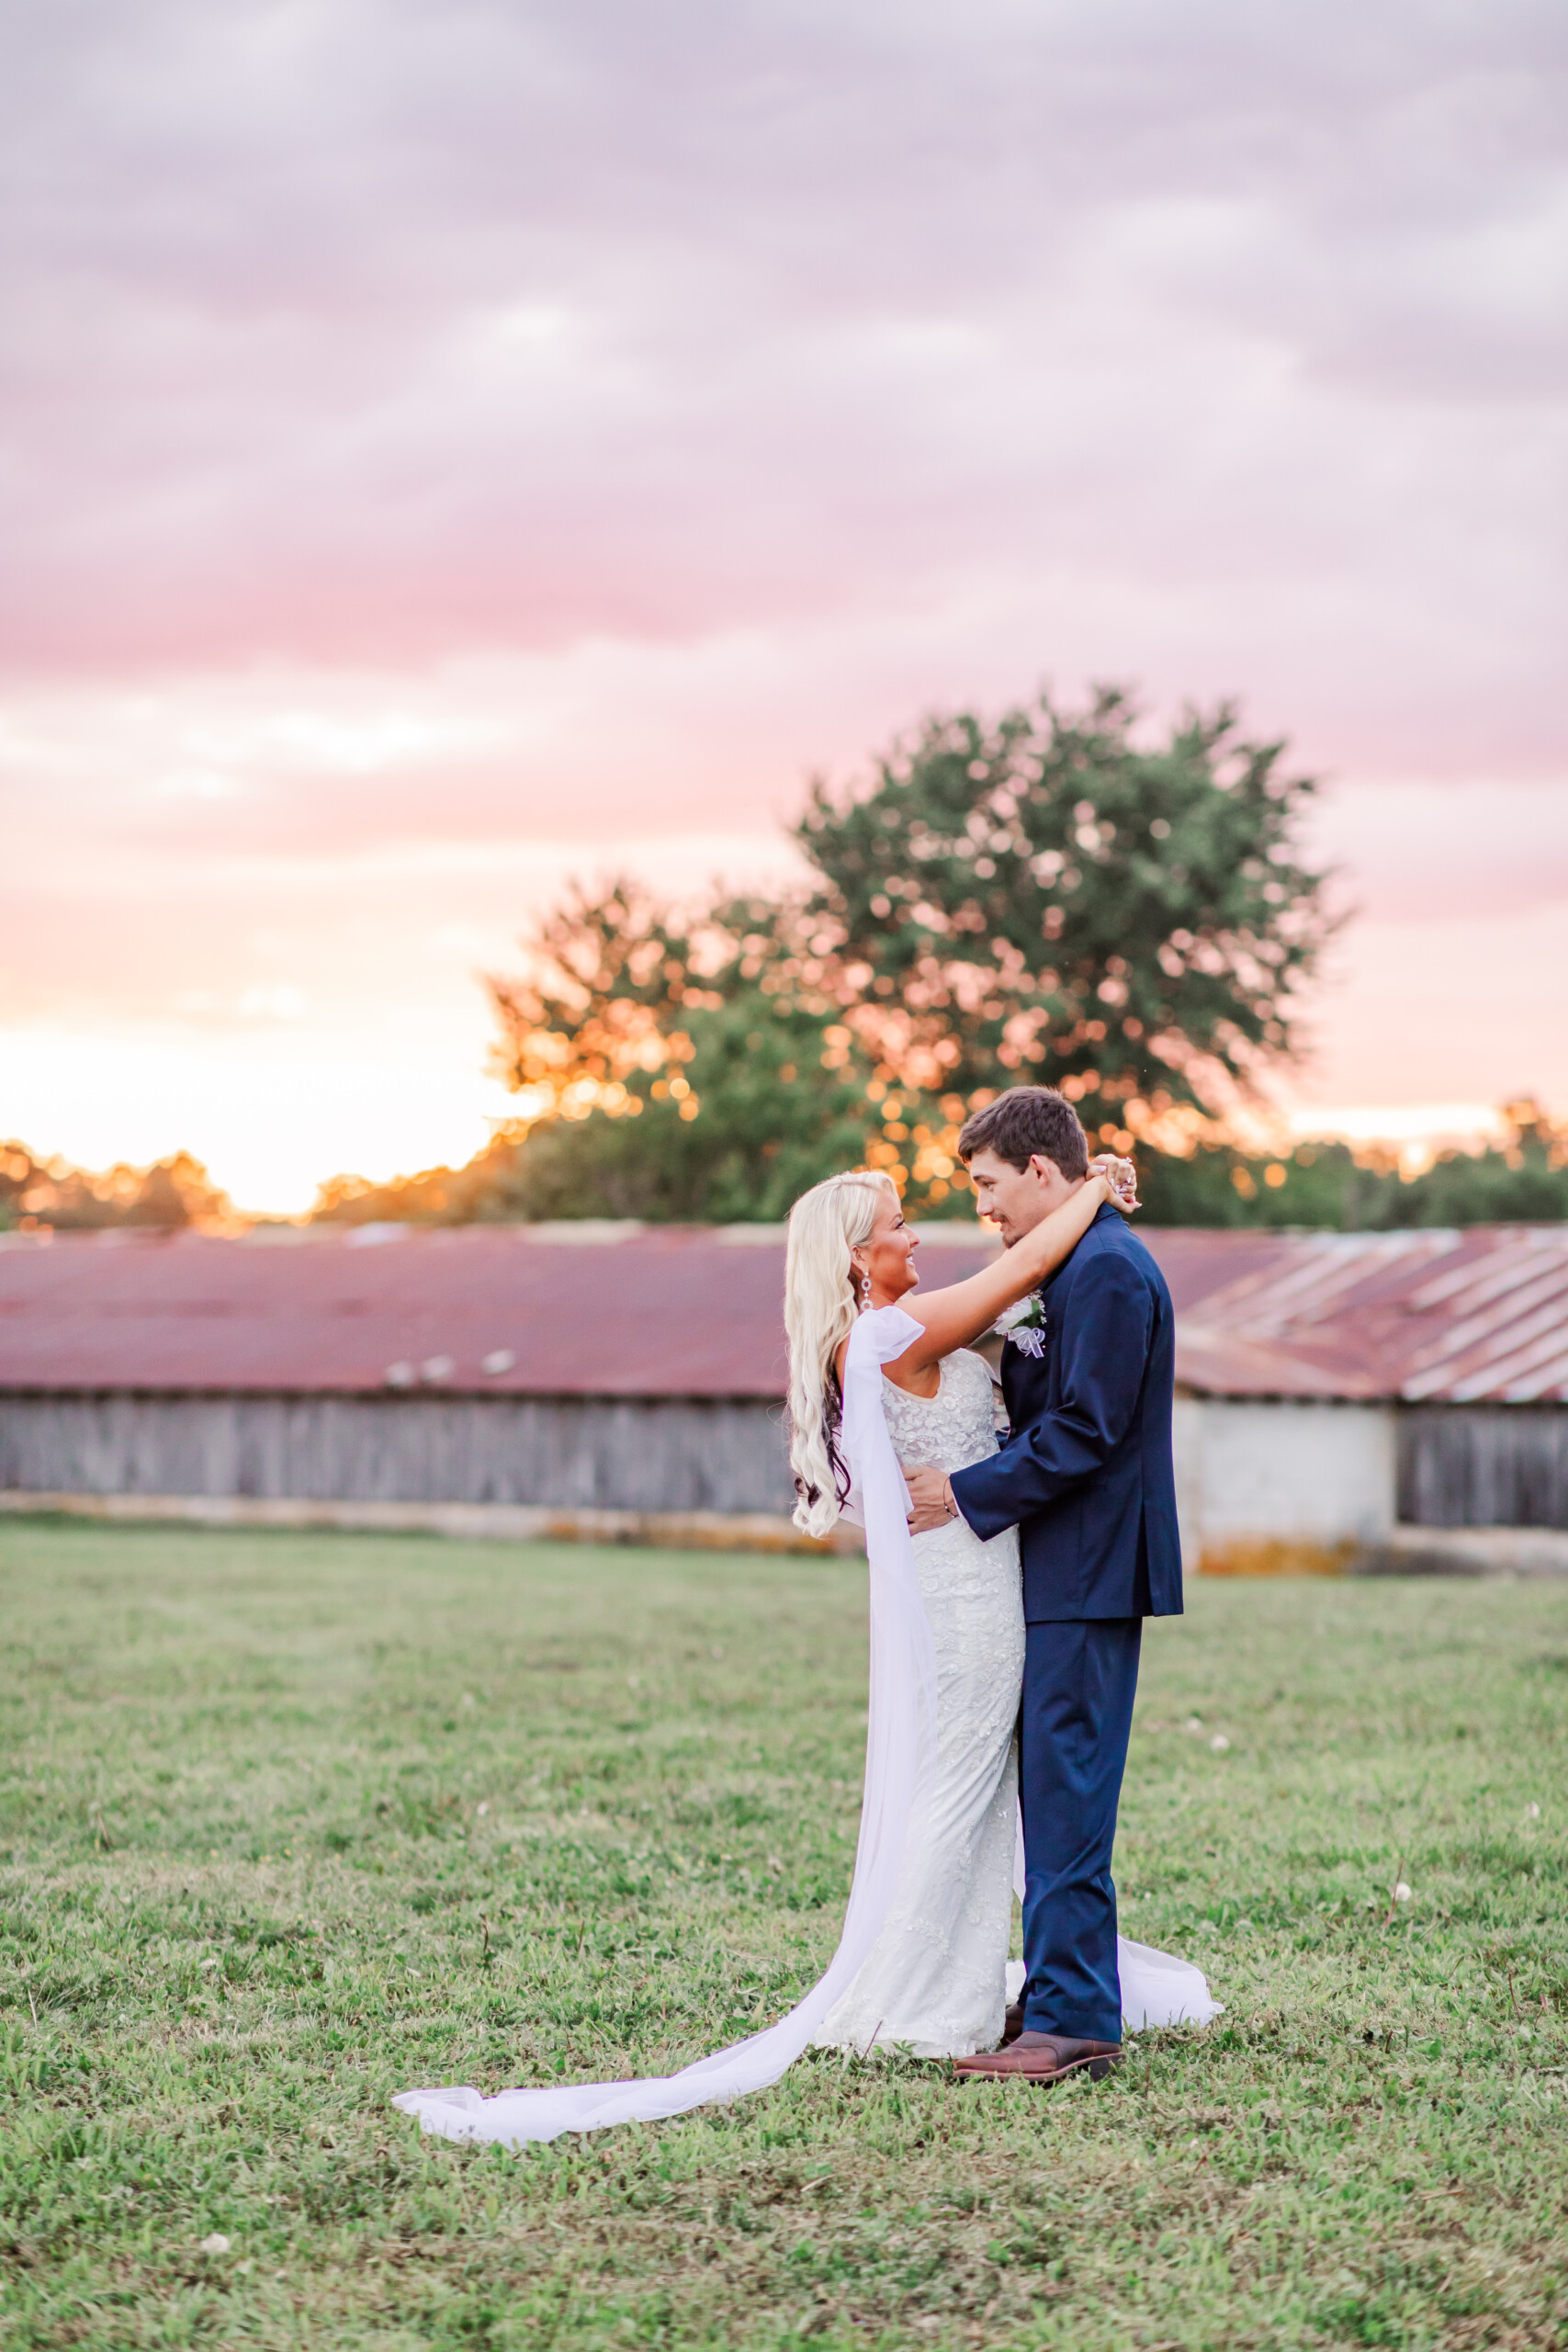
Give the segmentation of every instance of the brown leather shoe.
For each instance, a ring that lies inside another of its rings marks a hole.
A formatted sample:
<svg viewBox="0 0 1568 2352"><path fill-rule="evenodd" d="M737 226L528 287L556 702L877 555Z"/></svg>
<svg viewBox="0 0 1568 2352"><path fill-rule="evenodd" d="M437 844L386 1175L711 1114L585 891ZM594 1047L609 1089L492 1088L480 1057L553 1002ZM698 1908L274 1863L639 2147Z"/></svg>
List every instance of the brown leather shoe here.
<svg viewBox="0 0 1568 2352"><path fill-rule="evenodd" d="M1024 2003L1021 2000L1008 2006L1005 2012L1004 2026L998 2048L1006 2048L1017 2041L1023 2030L1024 2017Z"/></svg>
<svg viewBox="0 0 1568 2352"><path fill-rule="evenodd" d="M1028 2033L996 2052L955 2061L955 2074L964 2078L1017 2079L1039 2085L1051 2085L1077 2072L1085 2071L1092 2081L1103 2078L1123 2057L1121 2044L1055 2035Z"/></svg>

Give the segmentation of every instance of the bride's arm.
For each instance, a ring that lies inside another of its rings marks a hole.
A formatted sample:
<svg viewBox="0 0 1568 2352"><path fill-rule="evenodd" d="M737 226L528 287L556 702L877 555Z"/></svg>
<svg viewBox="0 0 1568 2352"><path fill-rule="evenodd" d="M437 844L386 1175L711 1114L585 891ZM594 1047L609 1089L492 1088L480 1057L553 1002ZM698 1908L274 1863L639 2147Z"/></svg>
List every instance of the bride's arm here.
<svg viewBox="0 0 1568 2352"><path fill-rule="evenodd" d="M1096 1165L1080 1189L980 1273L930 1294L914 1293L898 1301L901 1310L924 1326L924 1336L897 1359L898 1367L919 1371L983 1334L1004 1309L1033 1291L1069 1256L1108 1199L1123 1207L1106 1169Z"/></svg>

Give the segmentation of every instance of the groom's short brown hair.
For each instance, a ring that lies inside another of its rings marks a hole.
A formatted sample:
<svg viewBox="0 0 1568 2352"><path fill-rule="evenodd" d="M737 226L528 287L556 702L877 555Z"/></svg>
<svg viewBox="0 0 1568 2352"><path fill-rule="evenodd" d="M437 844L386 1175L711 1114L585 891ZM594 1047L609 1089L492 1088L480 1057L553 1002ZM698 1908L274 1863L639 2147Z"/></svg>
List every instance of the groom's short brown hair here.
<svg viewBox="0 0 1568 2352"><path fill-rule="evenodd" d="M1053 1161L1066 1180L1075 1181L1088 1174L1089 1140L1074 1109L1056 1090L1039 1086L1022 1086L1008 1090L966 1119L958 1139L958 1154L966 1165L976 1152L987 1148L1021 1171L1037 1154Z"/></svg>

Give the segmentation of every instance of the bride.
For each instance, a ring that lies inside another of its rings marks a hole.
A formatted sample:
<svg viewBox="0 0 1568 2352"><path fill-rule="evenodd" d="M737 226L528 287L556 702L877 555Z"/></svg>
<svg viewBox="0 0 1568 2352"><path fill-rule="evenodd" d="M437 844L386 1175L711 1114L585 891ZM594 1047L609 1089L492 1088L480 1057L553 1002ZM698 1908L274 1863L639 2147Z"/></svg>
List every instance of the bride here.
<svg viewBox="0 0 1568 2352"><path fill-rule="evenodd" d="M935 1739L928 1745L898 1884L874 1948L817 2034L818 2044L859 2050L901 2045L921 2058L959 2057L994 2048L1003 2034L1017 1829L1017 1725L1025 1657L1025 1628L1017 1528L982 1542L961 1516L913 1540L914 1566L937 1661ZM885 1418L900 1464L952 1473L990 1456L998 1447L990 1367L966 1346L1064 1263L1108 1199L1127 1214L1137 1203L1121 1184L1133 1174L1126 1163L1095 1161L1081 1190L977 1276L918 1298L917 1238L906 1224L897 1191L886 1176L855 1173L830 1180L805 1195L791 1216L786 1310L791 1356L792 1459L801 1499L795 1520L812 1533L825 1534L840 1515L859 1516L839 1442L839 1402L851 1333L861 1312L896 1308L909 1327L909 1345L883 1368Z"/></svg>
<svg viewBox="0 0 1568 2352"><path fill-rule="evenodd" d="M515 2146L633 2120L653 2120L766 2088L813 2042L860 2049L899 2042L927 2056L965 2053L994 2044L1002 2029L1016 1802L1013 1742L1023 1663L1023 1623L1016 1535L981 1544L958 1523L912 1540L899 1458L958 1469L995 1449L989 1368L964 1348L1060 1266L1115 1192L1111 1164L1096 1162L1081 1188L980 1274L919 1298L915 1249L890 1180L863 1172L833 1178L805 1193L791 1214L786 1267L793 1458L799 1492L795 1523L820 1535L847 1512L864 1525L870 1589L870 1678L864 1792L854 1872L839 1947L821 1979L773 2026L664 2077L481 2093L468 2085L407 2090L392 2102L439 2135ZM1154 2024L1214 2013L1200 1973L1149 1953L1164 1973L1156 1996L1127 2000L1130 2021Z"/></svg>

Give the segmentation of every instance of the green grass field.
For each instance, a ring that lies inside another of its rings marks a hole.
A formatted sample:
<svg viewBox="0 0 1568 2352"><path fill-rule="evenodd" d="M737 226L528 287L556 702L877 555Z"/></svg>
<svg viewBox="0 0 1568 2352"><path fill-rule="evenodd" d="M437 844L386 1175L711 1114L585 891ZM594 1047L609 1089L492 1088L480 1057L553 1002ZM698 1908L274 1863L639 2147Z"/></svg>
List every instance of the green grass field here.
<svg viewBox="0 0 1568 2352"><path fill-rule="evenodd" d="M780 2012L833 1947L853 1847L863 1708L863 1569L856 1562L0 1522L5 1708L0 1821L0 2346L1555 2346L1568 2343L1568 1592L1541 1586L1200 1584L1187 1619L1150 1628L1117 1865L1128 1930L1201 1960L1227 2012L1211 2030L1142 2037L1118 2078L1052 2091L956 2084L930 2064L808 2057L774 2091L732 2109L513 2154L423 2142L388 2100L419 2082L511 2083L675 2065Z"/></svg>

